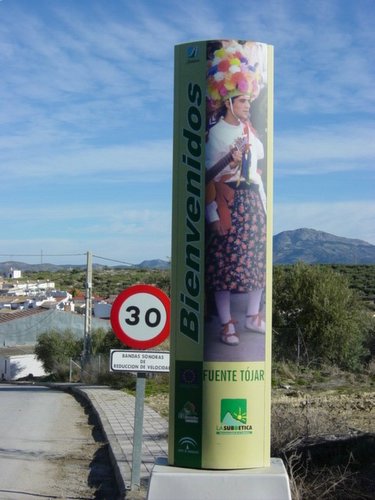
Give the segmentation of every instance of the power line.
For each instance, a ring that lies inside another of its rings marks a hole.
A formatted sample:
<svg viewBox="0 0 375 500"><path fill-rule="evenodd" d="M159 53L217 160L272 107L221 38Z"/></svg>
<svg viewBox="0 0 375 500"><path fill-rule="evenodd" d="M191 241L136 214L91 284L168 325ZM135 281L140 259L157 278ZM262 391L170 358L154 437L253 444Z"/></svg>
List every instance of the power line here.
<svg viewBox="0 0 375 500"><path fill-rule="evenodd" d="M10 253L6 254L0 254L0 257L40 257L41 254L17 254ZM74 256L83 256L87 254L85 253L77 253L57 254L44 254L43 252L43 257L55 257Z"/></svg>
<svg viewBox="0 0 375 500"><path fill-rule="evenodd" d="M122 261L114 259L98 256L93 254L93 257L105 260L119 263L124 264L130 266L135 266L135 264L124 261Z"/></svg>
<svg viewBox="0 0 375 500"><path fill-rule="evenodd" d="M129 263L129 262L96 255L93 254L93 257L104 260L114 262L125 265L134 267L137 266L133 263ZM85 256L88 254L86 253L75 253L53 254L47 254L43 253L43 258L46 257L57 257L80 256ZM0 254L0 257L39 257L42 255L40 254L17 254L9 253L7 254Z"/></svg>

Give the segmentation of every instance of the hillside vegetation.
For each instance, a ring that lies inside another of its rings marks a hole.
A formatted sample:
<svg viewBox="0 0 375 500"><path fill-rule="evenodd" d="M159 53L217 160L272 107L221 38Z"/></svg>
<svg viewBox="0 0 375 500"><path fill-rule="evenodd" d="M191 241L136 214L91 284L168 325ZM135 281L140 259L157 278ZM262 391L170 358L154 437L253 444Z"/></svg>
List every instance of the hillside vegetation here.
<svg viewBox="0 0 375 500"><path fill-rule="evenodd" d="M128 287L138 283L151 284L156 286L169 294L170 288L170 270L162 270L127 268L123 269L113 268L104 268L99 270L93 270L92 280L94 296L107 297L117 295ZM54 272L48 271L26 271L22 274L25 280L49 280L54 282L57 289L66 290L74 294L84 293L86 278L86 271L79 269L74 269L70 270L59 270Z"/></svg>
<svg viewBox="0 0 375 500"><path fill-rule="evenodd" d="M102 270L93 270L93 294L104 297L118 294L126 288L136 283L153 284L169 294L170 288L170 270L138 269L131 269L103 268ZM346 276L350 287L358 291L362 299L375 300L375 265L363 265L325 264L326 267ZM86 274L85 270L77 269L71 270L43 271L25 271L23 274L23 280L39 280L43 281L47 280L54 281L57 289L63 289L71 291L83 291L85 286L86 278ZM287 268L291 269L294 265L276 265L275 268Z"/></svg>

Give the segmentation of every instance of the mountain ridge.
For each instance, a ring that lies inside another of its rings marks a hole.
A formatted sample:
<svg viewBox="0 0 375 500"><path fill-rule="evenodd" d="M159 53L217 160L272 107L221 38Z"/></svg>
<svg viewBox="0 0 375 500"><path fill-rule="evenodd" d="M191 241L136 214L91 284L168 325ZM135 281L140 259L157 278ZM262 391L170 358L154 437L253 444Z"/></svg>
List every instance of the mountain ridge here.
<svg viewBox="0 0 375 500"><path fill-rule="evenodd" d="M363 240L347 238L314 229L302 228L294 230L286 231L279 233L273 237L273 264L291 264L301 261L311 264L375 264L375 246Z"/></svg>
<svg viewBox="0 0 375 500"><path fill-rule="evenodd" d="M364 264L375 265L375 246L363 240L338 236L322 231L306 228L301 228L293 230L283 231L273 236L273 264L293 264L301 261L311 264L335 264L360 265ZM85 269L87 265L59 265L46 263L36 264L8 260L0 263L0 274L9 273L11 268L23 271L53 271L79 269ZM137 264L133 268L146 269L157 269L161 270L170 268L170 262L159 259L149 259ZM108 266L93 263L93 269L100 270Z"/></svg>

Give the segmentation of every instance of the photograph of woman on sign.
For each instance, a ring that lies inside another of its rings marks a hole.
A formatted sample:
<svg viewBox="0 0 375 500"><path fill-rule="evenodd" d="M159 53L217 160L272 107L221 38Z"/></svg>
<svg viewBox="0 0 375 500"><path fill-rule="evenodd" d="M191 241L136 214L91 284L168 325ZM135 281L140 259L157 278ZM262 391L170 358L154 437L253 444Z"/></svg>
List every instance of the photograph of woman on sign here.
<svg viewBox="0 0 375 500"><path fill-rule="evenodd" d="M206 253L205 281L207 300L205 334L205 360L219 361L224 360L264 361L264 336L265 332L264 299L266 263L266 193L263 185L266 131L266 73L266 45L257 43L228 40L209 42L207 61L207 125L206 148Z"/></svg>

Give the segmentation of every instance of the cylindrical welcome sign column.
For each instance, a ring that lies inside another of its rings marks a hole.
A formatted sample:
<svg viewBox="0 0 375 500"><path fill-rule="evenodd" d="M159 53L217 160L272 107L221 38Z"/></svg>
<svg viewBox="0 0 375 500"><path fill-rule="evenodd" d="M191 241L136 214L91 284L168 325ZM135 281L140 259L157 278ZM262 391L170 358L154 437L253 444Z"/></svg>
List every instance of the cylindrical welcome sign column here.
<svg viewBox="0 0 375 500"><path fill-rule="evenodd" d="M271 323L272 223L273 48L263 43L239 40L215 40L183 44L175 47L175 85L172 273L171 316L171 382L169 464L181 467L208 469L234 469L267 467L270 462Z"/></svg>

